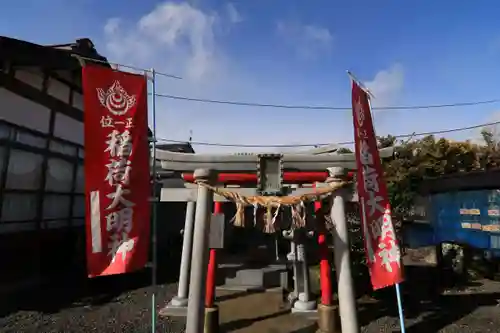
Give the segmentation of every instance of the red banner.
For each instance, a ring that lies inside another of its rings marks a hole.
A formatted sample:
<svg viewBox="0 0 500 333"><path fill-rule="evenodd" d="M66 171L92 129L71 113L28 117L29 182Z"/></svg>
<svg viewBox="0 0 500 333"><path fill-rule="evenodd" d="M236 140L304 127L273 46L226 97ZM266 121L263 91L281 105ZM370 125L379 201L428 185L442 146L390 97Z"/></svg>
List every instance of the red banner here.
<svg viewBox="0 0 500 333"><path fill-rule="evenodd" d="M85 175L87 259L88 277L126 273L143 268L148 260L150 231L150 172L147 115L147 80L145 76L121 72L98 66L86 66L82 70L84 97Z"/></svg>
<svg viewBox="0 0 500 333"><path fill-rule="evenodd" d="M401 254L392 221L387 189L383 174L381 162L376 140L368 97L367 93L353 80L352 93L353 119L354 125L355 149L357 168L357 188L361 210L361 218L368 266L372 284L374 290L379 289L402 282L403 276L401 265Z"/></svg>

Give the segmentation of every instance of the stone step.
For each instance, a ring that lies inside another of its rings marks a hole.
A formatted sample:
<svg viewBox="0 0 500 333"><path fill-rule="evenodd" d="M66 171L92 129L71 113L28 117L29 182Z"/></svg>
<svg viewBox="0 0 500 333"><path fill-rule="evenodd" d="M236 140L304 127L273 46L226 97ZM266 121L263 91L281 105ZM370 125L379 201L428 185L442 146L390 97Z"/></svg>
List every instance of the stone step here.
<svg viewBox="0 0 500 333"><path fill-rule="evenodd" d="M219 266L219 284L227 287L228 288L242 288L246 289L253 288L260 288L265 289L279 287L287 287L288 272L285 264L274 264L261 267L246 267L245 265L237 264L223 264Z"/></svg>

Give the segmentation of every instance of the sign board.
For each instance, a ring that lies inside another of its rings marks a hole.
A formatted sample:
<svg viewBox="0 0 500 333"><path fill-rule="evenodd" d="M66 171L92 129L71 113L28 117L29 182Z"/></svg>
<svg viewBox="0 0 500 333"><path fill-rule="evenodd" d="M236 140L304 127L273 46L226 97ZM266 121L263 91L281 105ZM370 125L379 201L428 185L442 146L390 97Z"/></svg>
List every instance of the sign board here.
<svg viewBox="0 0 500 333"><path fill-rule="evenodd" d="M225 214L212 214L211 219L209 238L209 248L214 249L224 249L224 240L225 218Z"/></svg>

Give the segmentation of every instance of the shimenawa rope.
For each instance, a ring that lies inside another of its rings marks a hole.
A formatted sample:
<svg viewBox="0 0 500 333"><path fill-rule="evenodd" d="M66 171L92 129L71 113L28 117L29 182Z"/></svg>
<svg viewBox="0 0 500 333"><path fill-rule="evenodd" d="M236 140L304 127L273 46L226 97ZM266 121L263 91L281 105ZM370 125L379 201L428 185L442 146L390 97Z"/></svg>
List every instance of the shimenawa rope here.
<svg viewBox="0 0 500 333"><path fill-rule="evenodd" d="M351 181L340 181L332 179L327 179L328 187L315 188L313 192L303 194L299 196L290 195L288 196L245 196L229 190L210 185L204 181L197 181L196 183L207 188L216 194L236 203L237 209L236 213L231 221L235 227L245 227L245 208L249 206L254 207L254 224L256 224L256 214L258 207L266 208L264 232L269 233L275 232L275 223L282 206L291 207L292 213L292 222L295 228L299 228L304 227L306 222L306 211L304 203L307 202L322 200L329 196L336 191L351 184Z"/></svg>

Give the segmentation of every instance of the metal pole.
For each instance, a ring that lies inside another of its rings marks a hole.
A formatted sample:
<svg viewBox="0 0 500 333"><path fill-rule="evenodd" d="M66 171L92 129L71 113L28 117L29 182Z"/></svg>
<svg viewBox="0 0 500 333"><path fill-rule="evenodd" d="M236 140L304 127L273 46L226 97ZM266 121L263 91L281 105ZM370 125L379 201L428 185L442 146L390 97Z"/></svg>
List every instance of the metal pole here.
<svg viewBox="0 0 500 333"><path fill-rule="evenodd" d="M208 259L208 245L211 215L211 210L213 202L213 192L204 186L199 185L196 207L194 232L193 241L194 241L192 253L189 289L189 296L186 323L186 333L202 333L204 329L205 309L204 303L206 290L206 283ZM213 171L206 169L199 169L195 171L196 181L210 182L213 177Z"/></svg>
<svg viewBox="0 0 500 333"><path fill-rule="evenodd" d="M153 134L152 142L153 158L152 165L153 173L152 171L153 179L152 183L153 191L153 199L154 197L152 216L152 235L151 239L152 251L152 284L153 290L151 300L151 326L152 324L151 332L156 333L156 296L157 274L157 204L158 200L156 190L157 175L156 164L156 99L155 101L156 93L156 73L154 68L151 68L151 75L152 86L151 90L152 100L151 104L152 114L152 136Z"/></svg>
<svg viewBox="0 0 500 333"><path fill-rule="evenodd" d="M398 312L399 316L401 333L406 333L404 316L403 307L401 293L399 284L395 284L396 295L398 308Z"/></svg>
<svg viewBox="0 0 500 333"><path fill-rule="evenodd" d="M191 202L187 202L186 211L185 224L183 234L183 243L180 270L178 293L170 302L172 306L181 307L185 307L188 303L189 279L193 241L194 222L195 202L189 201Z"/></svg>
<svg viewBox="0 0 500 333"><path fill-rule="evenodd" d="M333 204L331 211L331 218L335 225L334 240L334 256L338 285L339 311L340 312L342 333L359 333L359 327L355 299L355 295L351 270L349 242L349 238L345 210L345 201L341 189L338 193L334 193ZM330 169L334 181L340 181L344 173L343 168L336 167Z"/></svg>

